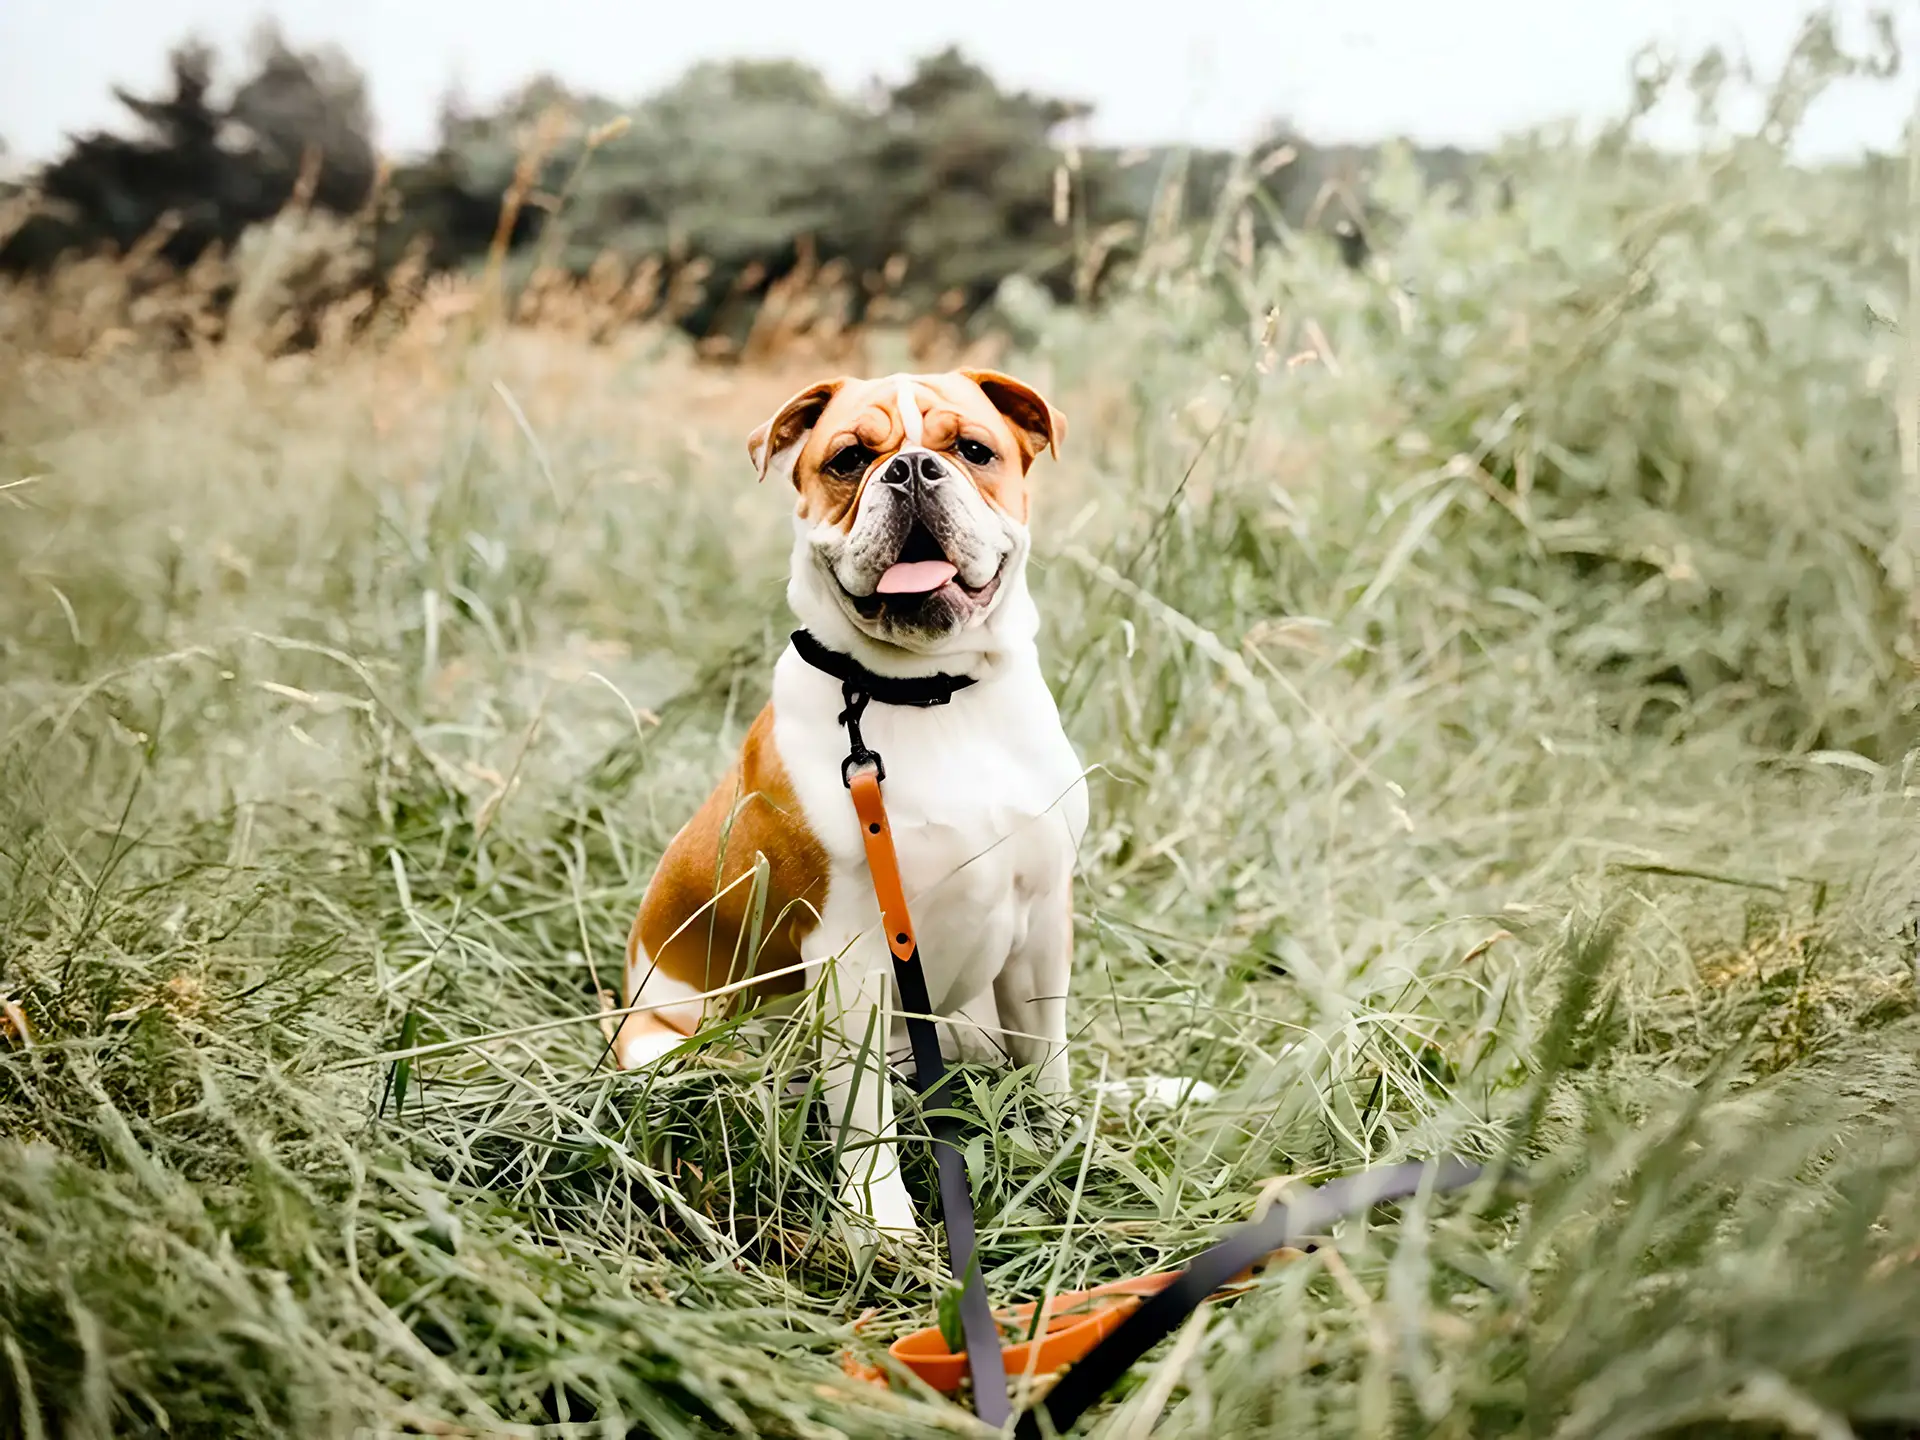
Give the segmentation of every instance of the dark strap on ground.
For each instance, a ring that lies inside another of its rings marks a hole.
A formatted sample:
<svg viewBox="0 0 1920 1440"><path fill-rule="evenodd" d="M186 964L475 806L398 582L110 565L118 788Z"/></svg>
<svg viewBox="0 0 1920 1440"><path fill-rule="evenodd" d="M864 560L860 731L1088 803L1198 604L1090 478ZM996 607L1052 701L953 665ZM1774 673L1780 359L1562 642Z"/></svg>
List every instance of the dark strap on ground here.
<svg viewBox="0 0 1920 1440"><path fill-rule="evenodd" d="M1412 1162L1376 1168L1328 1182L1272 1209L1263 1219L1247 1224L1196 1257L1173 1283L1147 1298L1118 1328L1063 1375L1039 1406L1022 1414L1014 1432L1016 1440L1043 1440L1038 1415L1044 1410L1054 1435L1065 1435L1086 1410L1099 1401L1143 1355L1176 1330L1212 1294L1261 1259L1284 1246L1298 1246L1305 1237L1321 1233L1334 1220L1362 1212L1379 1203L1407 1198L1427 1187L1436 1192L1462 1188L1480 1176L1480 1168L1447 1158L1437 1162Z"/></svg>
<svg viewBox="0 0 1920 1440"><path fill-rule="evenodd" d="M895 974L914 1056L915 1083L935 1149L942 1216L946 1230L951 1273L962 1285L960 1311L976 1414L989 1425L1003 1426L1010 1415L1001 1341L975 1254L976 1222L962 1144L962 1120L947 1106L947 1077L935 1025L930 1018L931 1005L916 949L909 961L894 957Z"/></svg>

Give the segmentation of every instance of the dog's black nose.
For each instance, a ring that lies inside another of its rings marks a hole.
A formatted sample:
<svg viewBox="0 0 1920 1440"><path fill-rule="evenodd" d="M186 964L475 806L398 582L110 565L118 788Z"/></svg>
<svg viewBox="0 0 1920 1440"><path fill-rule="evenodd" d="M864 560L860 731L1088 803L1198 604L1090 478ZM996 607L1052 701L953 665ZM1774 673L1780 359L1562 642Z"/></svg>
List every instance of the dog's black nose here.
<svg viewBox="0 0 1920 1440"><path fill-rule="evenodd" d="M924 483L937 483L945 479L947 473L938 458L930 452L922 450L916 453L911 451L895 456L884 469L881 477L885 484L897 487L908 487L917 479Z"/></svg>

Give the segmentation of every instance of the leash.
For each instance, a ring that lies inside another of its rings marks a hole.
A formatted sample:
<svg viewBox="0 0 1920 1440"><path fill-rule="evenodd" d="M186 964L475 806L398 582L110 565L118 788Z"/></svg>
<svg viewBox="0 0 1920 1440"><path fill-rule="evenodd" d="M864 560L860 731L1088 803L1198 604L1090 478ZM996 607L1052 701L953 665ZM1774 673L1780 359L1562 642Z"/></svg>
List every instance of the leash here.
<svg viewBox="0 0 1920 1440"><path fill-rule="evenodd" d="M908 678L874 676L850 657L828 650L803 629L791 636L796 652L808 663L842 681L844 708L838 718L848 732L849 750L841 774L857 814L913 1053L915 1082L934 1142L942 1214L946 1228L950 1271L962 1286L959 1310L977 1414L988 1424L1002 1427L1010 1416L1000 1339L975 1254L976 1233L974 1211L961 1142L961 1120L945 1105L947 1077L882 793L883 757L865 744L859 723L872 700L925 708L948 703L954 693L974 683L972 677L942 675Z"/></svg>
<svg viewBox="0 0 1920 1440"><path fill-rule="evenodd" d="M1439 1192L1463 1188L1481 1176L1483 1168L1447 1158L1437 1163L1416 1161L1374 1168L1309 1189L1298 1200L1276 1206L1265 1218L1242 1226L1203 1252L1130 1311L1124 1320L1063 1374L1038 1406L1023 1413L1014 1429L1015 1440L1043 1440L1044 1435L1065 1435L1082 1414L1101 1399L1152 1346L1171 1335L1190 1314L1268 1256L1323 1230L1329 1222L1368 1210L1380 1203L1408 1198L1427 1188ZM1044 1411L1049 1424L1043 1432L1037 1416Z"/></svg>
<svg viewBox="0 0 1920 1440"><path fill-rule="evenodd" d="M1003 1428L1011 1417L1006 1381L1008 1359L1024 1370L1037 1350L1036 1375L1068 1367L1040 1404L1019 1415L1014 1440L1062 1435L1124 1376L1128 1369L1208 1300L1235 1292L1261 1262L1324 1230L1330 1222L1429 1190L1435 1193L1463 1189L1485 1174L1483 1168L1449 1158L1377 1167L1327 1182L1243 1225L1193 1259L1185 1268L1053 1297L1042 1317L1045 1334L1005 1350L976 1259L976 1221L961 1145L961 1120L945 1103L947 1076L881 788L886 775L883 758L865 743L859 726L869 703L938 707L975 681L965 676L881 677L799 629L790 638L801 660L842 682L844 708L838 717L850 740L841 775L858 817L914 1058L914 1080L934 1143L951 1273L961 1282L960 1318L967 1350L954 1357L934 1327L897 1340L891 1352L941 1390L957 1390L964 1363L977 1416L989 1425ZM1016 1306L1012 1317L1028 1321L1037 1307Z"/></svg>

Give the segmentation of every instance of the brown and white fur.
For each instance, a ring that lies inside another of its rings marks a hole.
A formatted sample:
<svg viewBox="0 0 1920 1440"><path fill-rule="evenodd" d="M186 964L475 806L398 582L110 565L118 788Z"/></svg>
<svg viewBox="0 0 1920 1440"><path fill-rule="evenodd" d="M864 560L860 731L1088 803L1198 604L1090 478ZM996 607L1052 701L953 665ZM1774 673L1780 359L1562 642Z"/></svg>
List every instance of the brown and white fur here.
<svg viewBox="0 0 1920 1440"><path fill-rule="evenodd" d="M1088 810L1082 773L1036 659L1038 615L1027 585L1029 466L1064 437L1064 419L1028 385L991 370L824 381L799 392L748 438L757 471L790 477L797 495L788 602L815 638L881 675L966 674L977 682L937 708L870 705L861 724L867 743L885 758L884 793L944 1051L949 1058L999 1056L1035 1069L1044 1092L1063 1098L1068 1087L1066 1015L1072 945L1071 877ZM629 942L624 1003L659 1007L626 1017L614 1041L621 1067L646 1066L675 1048L722 1004L701 995L728 982L747 917L756 853L768 859L767 923L752 974L803 965L807 984L821 988L827 1021L821 1056L830 1116L841 1123L841 1196L873 1230L911 1236L918 1227L895 1157L893 1105L875 1050L904 1055L905 1037L858 823L840 773L848 747L840 682L806 664L789 645L775 666L770 702L750 727L738 762L670 845L648 889Z"/></svg>

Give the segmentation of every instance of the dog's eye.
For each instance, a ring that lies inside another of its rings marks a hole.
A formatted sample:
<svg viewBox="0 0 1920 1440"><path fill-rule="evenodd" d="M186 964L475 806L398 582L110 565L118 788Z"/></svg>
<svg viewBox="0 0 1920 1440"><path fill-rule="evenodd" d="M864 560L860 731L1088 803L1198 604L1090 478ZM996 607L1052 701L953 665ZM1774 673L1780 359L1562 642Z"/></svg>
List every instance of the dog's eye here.
<svg viewBox="0 0 1920 1440"><path fill-rule="evenodd" d="M857 443L852 443L837 451L826 463L824 468L829 474L844 480L858 480L869 467L874 457L874 452L865 446Z"/></svg>
<svg viewBox="0 0 1920 1440"><path fill-rule="evenodd" d="M961 438L956 445L956 451L965 461L974 466L984 466L992 463L996 459L994 451L984 444L969 438Z"/></svg>

